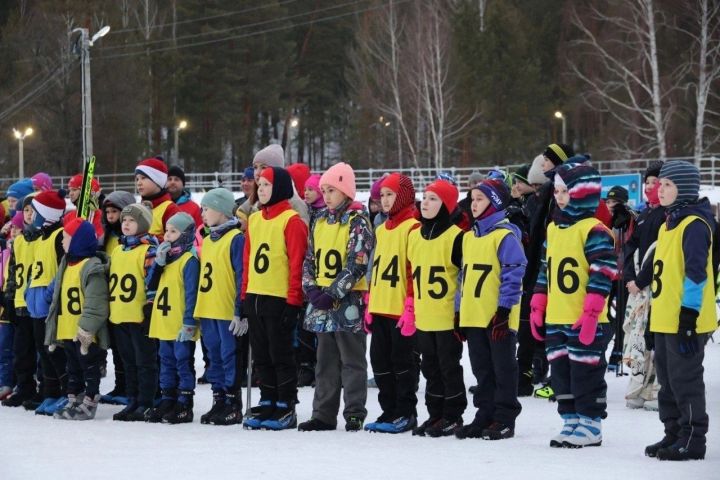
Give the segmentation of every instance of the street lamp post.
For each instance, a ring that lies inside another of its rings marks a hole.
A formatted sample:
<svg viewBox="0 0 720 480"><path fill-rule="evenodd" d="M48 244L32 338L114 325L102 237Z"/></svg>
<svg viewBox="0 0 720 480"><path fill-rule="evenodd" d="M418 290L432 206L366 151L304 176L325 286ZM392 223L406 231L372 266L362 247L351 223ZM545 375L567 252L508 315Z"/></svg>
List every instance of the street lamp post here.
<svg viewBox="0 0 720 480"><path fill-rule="evenodd" d="M555 118L563 120L562 121L562 142L563 144L567 144L567 137L566 120L566 116L560 111L556 111L554 114Z"/></svg>
<svg viewBox="0 0 720 480"><path fill-rule="evenodd" d="M179 146L179 137L180 131L187 127L187 121L183 120L175 127L174 147L175 157L175 163L184 169L184 164L180 165Z"/></svg>
<svg viewBox="0 0 720 480"><path fill-rule="evenodd" d="M290 121L290 128L291 126L286 152L288 159L288 163L292 163L292 143L297 136L298 132L299 121L298 117L293 117Z"/></svg>
<svg viewBox="0 0 720 480"><path fill-rule="evenodd" d="M20 179L24 178L24 139L27 137L32 135L33 131L32 127L27 127L23 133L14 128L13 130L14 136L19 142L19 163L18 165L19 171L18 171Z"/></svg>
<svg viewBox="0 0 720 480"><path fill-rule="evenodd" d="M75 28L72 33L80 32L82 69L81 71L82 91L82 112L83 134L83 162L93 155L92 120L91 87L90 62L90 49L96 41L107 34L110 30L110 26L104 26L90 38L89 29L83 28Z"/></svg>

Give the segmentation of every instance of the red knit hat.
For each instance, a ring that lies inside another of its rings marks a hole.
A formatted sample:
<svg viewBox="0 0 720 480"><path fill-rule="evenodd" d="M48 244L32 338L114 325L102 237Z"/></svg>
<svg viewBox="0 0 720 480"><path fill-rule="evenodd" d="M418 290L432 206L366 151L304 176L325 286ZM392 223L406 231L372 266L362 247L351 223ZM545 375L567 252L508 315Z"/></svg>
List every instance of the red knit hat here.
<svg viewBox="0 0 720 480"><path fill-rule="evenodd" d="M453 213L453 212L457 206L458 198L458 191L456 187L446 180L436 180L428 185L425 190L432 192L439 196L443 203L449 213Z"/></svg>
<svg viewBox="0 0 720 480"><path fill-rule="evenodd" d="M300 197L300 198L304 199L304 187L305 183L310 176L311 175L309 166L303 163L296 163L290 165L286 168L292 179L296 191Z"/></svg>
<svg viewBox="0 0 720 480"><path fill-rule="evenodd" d="M168 174L168 167L162 159L158 158L149 158L140 162L136 168L135 173L144 175L152 181L162 189L166 186Z"/></svg>
<svg viewBox="0 0 720 480"><path fill-rule="evenodd" d="M84 219L74 216L76 217L70 217L65 220L63 226L64 230L68 235L73 236L77 230L84 221Z"/></svg>
<svg viewBox="0 0 720 480"><path fill-rule="evenodd" d="M264 178L270 183L274 183L274 172L273 168L268 167L261 170L259 177Z"/></svg>
<svg viewBox="0 0 720 480"><path fill-rule="evenodd" d="M380 188L386 188L394 192L397 196L395 202L388 213L392 215L415 203L415 190L410 178L399 173L393 173L383 179Z"/></svg>
<svg viewBox="0 0 720 480"><path fill-rule="evenodd" d="M78 189L82 188L83 173L79 173L74 176L68 181L68 188ZM100 191L100 184L97 178L93 178L91 184L91 192L96 193Z"/></svg>
<svg viewBox="0 0 720 480"><path fill-rule="evenodd" d="M64 198L58 191L49 190L47 191L41 192L32 198L32 206L47 222L52 223L58 222L62 217L65 211L66 206L66 202Z"/></svg>

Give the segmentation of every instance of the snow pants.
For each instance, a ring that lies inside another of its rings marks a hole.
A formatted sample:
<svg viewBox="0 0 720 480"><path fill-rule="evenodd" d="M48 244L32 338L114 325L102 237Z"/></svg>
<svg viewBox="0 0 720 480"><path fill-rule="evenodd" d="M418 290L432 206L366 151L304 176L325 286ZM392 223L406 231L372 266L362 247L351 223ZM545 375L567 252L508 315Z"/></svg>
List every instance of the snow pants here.
<svg viewBox="0 0 720 480"><path fill-rule="evenodd" d="M461 417L467 406L466 391L463 376L463 369L460 362L462 356L463 344L456 336L452 330L442 331L421 331L416 331L418 348L421 355L421 370L426 380L425 402L430 418L443 418L449 421L455 421Z"/></svg>

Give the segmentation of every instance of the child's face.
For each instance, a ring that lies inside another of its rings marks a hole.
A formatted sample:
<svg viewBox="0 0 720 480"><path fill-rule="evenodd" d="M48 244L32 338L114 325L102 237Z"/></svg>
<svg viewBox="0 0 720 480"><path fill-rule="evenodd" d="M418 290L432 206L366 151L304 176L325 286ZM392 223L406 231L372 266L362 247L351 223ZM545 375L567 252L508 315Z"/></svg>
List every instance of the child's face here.
<svg viewBox="0 0 720 480"><path fill-rule="evenodd" d="M255 182L254 179L244 178L241 181L241 186L243 193L246 197L248 197L253 193L254 185Z"/></svg>
<svg viewBox="0 0 720 480"><path fill-rule="evenodd" d="M81 189L79 188L69 188L68 193L68 195L72 203L77 203L77 201L81 193Z"/></svg>
<svg viewBox="0 0 720 480"><path fill-rule="evenodd" d="M71 242L72 236L67 233L68 232L63 231L63 235L62 244L63 249L66 253L69 251L69 247Z"/></svg>
<svg viewBox="0 0 720 480"><path fill-rule="evenodd" d="M23 208L23 215L24 223L27 225L31 225L33 220L34 212L34 211L31 205L27 205L27 206Z"/></svg>
<svg viewBox="0 0 720 480"><path fill-rule="evenodd" d="M257 181L257 187L258 185L257 194L258 198L261 204L265 204L269 202L272 196L272 185L267 179L263 177L259 177Z"/></svg>
<svg viewBox="0 0 720 480"><path fill-rule="evenodd" d="M135 174L135 180L136 188L139 194L144 197L150 196L159 192L160 188L151 180L147 177L141 174Z"/></svg>
<svg viewBox="0 0 720 480"><path fill-rule="evenodd" d="M544 161L542 166L543 172L547 172L555 168L555 166L552 162L551 160L550 160L546 157L544 157Z"/></svg>
<svg viewBox="0 0 720 480"><path fill-rule="evenodd" d="M222 213L210 208L206 207L202 207L202 218L205 225L209 227L213 227L219 225L228 221L228 218Z"/></svg>
<svg viewBox="0 0 720 480"><path fill-rule="evenodd" d="M673 204L677 198L678 194L677 186L670 180L666 178L659 179L660 185L658 192L659 201L661 206L667 207Z"/></svg>
<svg viewBox="0 0 720 480"><path fill-rule="evenodd" d="M9 210L15 210L17 206L17 203L18 199L14 197L7 197L8 204L9 208Z"/></svg>
<svg viewBox="0 0 720 480"><path fill-rule="evenodd" d="M121 230L123 235L130 236L137 235L139 228L138 224L134 218L130 216L126 216L122 218Z"/></svg>
<svg viewBox="0 0 720 480"><path fill-rule="evenodd" d="M520 181L515 181L512 188L511 193L514 198L519 198L527 194L534 192L535 188L532 186Z"/></svg>
<svg viewBox="0 0 720 480"><path fill-rule="evenodd" d="M308 205L312 205L318 199L319 195L317 191L311 188L306 187L304 191L304 195L305 201Z"/></svg>
<svg viewBox="0 0 720 480"><path fill-rule="evenodd" d="M491 202L483 192L478 189L472 189L471 192L471 211L474 218L477 218L485 212Z"/></svg>
<svg viewBox="0 0 720 480"><path fill-rule="evenodd" d="M13 239L15 238L22 233L22 230L15 227L16 226L11 226L10 232L12 240Z"/></svg>
<svg viewBox="0 0 720 480"><path fill-rule="evenodd" d="M568 190L566 186L555 185L554 193L555 201L559 208L563 209L569 204L570 198Z"/></svg>
<svg viewBox="0 0 720 480"><path fill-rule="evenodd" d="M653 189L658 182L658 177L654 176L648 176L645 180L644 188L645 192L646 195L653 190Z"/></svg>
<svg viewBox="0 0 720 480"><path fill-rule="evenodd" d="M327 207L332 210L337 208L347 199L346 195L339 190L329 185L322 185L321 188L324 200Z"/></svg>
<svg viewBox="0 0 720 480"><path fill-rule="evenodd" d="M120 218L121 210L116 208L112 206L109 206L105 208L105 212L107 220L109 224L115 224L119 222Z"/></svg>
<svg viewBox="0 0 720 480"><path fill-rule="evenodd" d="M170 224L167 224L165 229L164 240L170 242L174 242L178 240L183 233L174 226Z"/></svg>
<svg viewBox="0 0 720 480"><path fill-rule="evenodd" d="M613 214L614 213L614 209L620 202L614 199L606 199L606 205L608 208L611 214Z"/></svg>
<svg viewBox="0 0 720 480"><path fill-rule="evenodd" d="M435 218L438 214L442 205L442 201L438 195L430 191L426 191L423 195L423 199L421 203L421 213L424 219L431 219Z"/></svg>
<svg viewBox="0 0 720 480"><path fill-rule="evenodd" d="M383 213L388 213L392 208L397 198L397 194L392 190L386 187L382 187L380 193L380 201Z"/></svg>

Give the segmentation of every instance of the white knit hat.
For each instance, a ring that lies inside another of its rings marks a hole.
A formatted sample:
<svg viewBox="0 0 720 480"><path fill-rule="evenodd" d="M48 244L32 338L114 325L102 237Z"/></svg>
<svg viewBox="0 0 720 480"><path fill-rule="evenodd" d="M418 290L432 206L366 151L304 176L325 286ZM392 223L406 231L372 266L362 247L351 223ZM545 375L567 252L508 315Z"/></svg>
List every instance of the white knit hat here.
<svg viewBox="0 0 720 480"><path fill-rule="evenodd" d="M272 144L257 152L253 160L253 165L261 164L267 167L278 167L283 168L285 163L284 151L281 145L277 144Z"/></svg>

